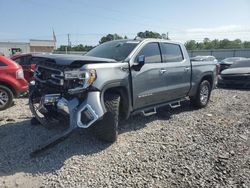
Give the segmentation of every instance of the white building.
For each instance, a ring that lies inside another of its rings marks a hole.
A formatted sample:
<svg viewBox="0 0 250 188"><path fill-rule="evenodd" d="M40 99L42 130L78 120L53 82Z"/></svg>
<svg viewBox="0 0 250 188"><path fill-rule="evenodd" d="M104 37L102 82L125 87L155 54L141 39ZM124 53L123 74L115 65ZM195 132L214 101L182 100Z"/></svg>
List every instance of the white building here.
<svg viewBox="0 0 250 188"><path fill-rule="evenodd" d="M0 42L0 53L3 54L8 57L18 52L24 53L35 52L53 52L56 46L54 40L41 40L31 39L29 43L19 42Z"/></svg>

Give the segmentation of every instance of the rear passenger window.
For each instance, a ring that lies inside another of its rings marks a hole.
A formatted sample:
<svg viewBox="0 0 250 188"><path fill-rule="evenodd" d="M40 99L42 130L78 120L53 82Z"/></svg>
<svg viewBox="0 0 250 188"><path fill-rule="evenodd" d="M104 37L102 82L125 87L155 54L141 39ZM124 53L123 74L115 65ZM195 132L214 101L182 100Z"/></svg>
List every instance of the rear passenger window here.
<svg viewBox="0 0 250 188"><path fill-rule="evenodd" d="M6 64L0 61L0 67L4 66L8 66Z"/></svg>
<svg viewBox="0 0 250 188"><path fill-rule="evenodd" d="M161 58L160 51L158 43L148 43L150 44L146 44L139 53L137 57L141 56L139 55L144 55L145 57L145 63L161 63Z"/></svg>
<svg viewBox="0 0 250 188"><path fill-rule="evenodd" d="M12 60L19 64L21 64L21 58L17 58ZM23 58L22 57L22 59L23 59Z"/></svg>
<svg viewBox="0 0 250 188"><path fill-rule="evenodd" d="M28 58L30 57L24 57L26 56L22 57L21 57L14 59L14 61L22 66L29 65L29 59Z"/></svg>
<svg viewBox="0 0 250 188"><path fill-rule="evenodd" d="M181 62L183 60L183 56L180 46L176 44L165 43L161 43L162 49L163 62Z"/></svg>
<svg viewBox="0 0 250 188"><path fill-rule="evenodd" d="M42 61L45 59L37 57L32 57L30 60L30 64L40 64L38 63Z"/></svg>

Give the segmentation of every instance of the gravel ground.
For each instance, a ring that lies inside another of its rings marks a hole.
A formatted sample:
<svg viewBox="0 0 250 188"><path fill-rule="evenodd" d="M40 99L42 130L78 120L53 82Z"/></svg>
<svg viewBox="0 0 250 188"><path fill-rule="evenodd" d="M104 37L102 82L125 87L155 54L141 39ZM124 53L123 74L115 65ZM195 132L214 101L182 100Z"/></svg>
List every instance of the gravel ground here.
<svg viewBox="0 0 250 188"><path fill-rule="evenodd" d="M38 144L43 142L60 130L53 128L48 130L41 126L31 126L29 122L31 116L26 99L16 100L15 105L7 110L0 113L0 187L250 187L250 91L222 90L217 89L213 92L210 104L207 108L198 110L192 108L188 102L183 103L182 107L177 109L168 111L165 118L156 115L148 117L135 116L122 123L118 141L111 145L105 144L97 140L89 130L82 130L74 132L68 139L44 152L38 157L30 158L29 154Z"/></svg>

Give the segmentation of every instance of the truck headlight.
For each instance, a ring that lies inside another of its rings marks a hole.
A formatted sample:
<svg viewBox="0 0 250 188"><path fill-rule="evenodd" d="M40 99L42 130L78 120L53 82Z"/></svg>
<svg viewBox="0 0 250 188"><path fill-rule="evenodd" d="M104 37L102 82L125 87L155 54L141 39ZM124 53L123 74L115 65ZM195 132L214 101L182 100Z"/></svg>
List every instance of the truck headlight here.
<svg viewBox="0 0 250 188"><path fill-rule="evenodd" d="M97 78L96 71L93 69L89 69L91 70L79 70L65 71L64 74L64 79L67 80L78 80L80 84L81 84L83 88L86 88L93 84L93 83L96 79Z"/></svg>

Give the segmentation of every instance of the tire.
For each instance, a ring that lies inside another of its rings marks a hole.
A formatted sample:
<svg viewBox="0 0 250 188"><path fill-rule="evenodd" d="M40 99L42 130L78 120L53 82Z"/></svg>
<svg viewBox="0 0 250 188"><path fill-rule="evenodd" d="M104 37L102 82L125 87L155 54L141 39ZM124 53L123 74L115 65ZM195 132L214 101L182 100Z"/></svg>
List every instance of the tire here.
<svg viewBox="0 0 250 188"><path fill-rule="evenodd" d="M118 130L119 116L120 96L117 94L106 94L104 97L104 101L105 107L107 112L104 115L102 120L98 122L97 123L94 130L98 138L102 140L107 142L112 143L116 141L118 136Z"/></svg>
<svg viewBox="0 0 250 188"><path fill-rule="evenodd" d="M211 92L211 86L209 82L210 81L204 80L203 80L200 84L197 92L195 96L194 97L190 97L191 104L195 107L202 108L206 107L209 101Z"/></svg>
<svg viewBox="0 0 250 188"><path fill-rule="evenodd" d="M0 85L0 111L3 110L7 109L9 107L13 104L13 100L14 96L12 91L7 87L2 85Z"/></svg>

